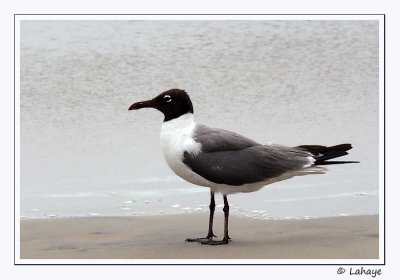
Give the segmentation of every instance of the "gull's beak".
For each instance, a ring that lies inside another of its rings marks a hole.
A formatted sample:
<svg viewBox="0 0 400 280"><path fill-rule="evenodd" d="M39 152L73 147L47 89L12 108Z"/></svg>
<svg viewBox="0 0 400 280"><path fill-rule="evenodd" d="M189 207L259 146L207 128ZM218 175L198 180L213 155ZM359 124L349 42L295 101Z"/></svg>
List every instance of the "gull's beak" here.
<svg viewBox="0 0 400 280"><path fill-rule="evenodd" d="M143 108L154 108L154 106L155 104L153 100L147 100L149 101L145 101L137 102L131 105L128 110L137 110Z"/></svg>

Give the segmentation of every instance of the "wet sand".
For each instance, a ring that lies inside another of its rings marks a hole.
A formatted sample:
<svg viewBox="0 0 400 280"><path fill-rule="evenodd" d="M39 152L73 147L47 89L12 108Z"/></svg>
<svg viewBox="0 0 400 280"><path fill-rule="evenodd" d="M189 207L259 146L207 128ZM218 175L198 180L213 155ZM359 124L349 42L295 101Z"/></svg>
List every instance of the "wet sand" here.
<svg viewBox="0 0 400 280"><path fill-rule="evenodd" d="M183 215L167 215L139 217L103 217L27 220L21 221L21 259L373 259L378 258L379 246L379 224L377 215L363 216L336 217L304 220L263 220L232 216L230 220L230 236L233 240L229 245L221 246L211 246L185 242L186 237L199 237L205 235L209 216L201 214L185 214ZM216 216L215 227L215 234L221 237L222 233L223 216Z"/></svg>

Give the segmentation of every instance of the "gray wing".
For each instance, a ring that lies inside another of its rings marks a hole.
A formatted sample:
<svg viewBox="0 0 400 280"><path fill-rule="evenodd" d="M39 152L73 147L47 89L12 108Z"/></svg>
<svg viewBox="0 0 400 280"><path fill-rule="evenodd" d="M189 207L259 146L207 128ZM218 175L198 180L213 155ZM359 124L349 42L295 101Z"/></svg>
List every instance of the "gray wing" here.
<svg viewBox="0 0 400 280"><path fill-rule="evenodd" d="M220 129L210 128L206 126L202 125L197 125L193 135L194 140L199 143L201 143L203 152L209 153L207 152L228 151L239 150L255 146L260 146L262 145L252 140L242 136L236 133Z"/></svg>
<svg viewBox="0 0 400 280"><path fill-rule="evenodd" d="M185 152L183 162L190 168L205 179L218 184L224 184L236 186L263 181L276 177L290 171L301 169L306 165L310 163L310 153L300 149L274 145L262 145L237 134L226 131L209 129L209 131L196 136L201 136L194 140L202 144L202 152L196 155ZM212 137L206 137L207 134Z"/></svg>

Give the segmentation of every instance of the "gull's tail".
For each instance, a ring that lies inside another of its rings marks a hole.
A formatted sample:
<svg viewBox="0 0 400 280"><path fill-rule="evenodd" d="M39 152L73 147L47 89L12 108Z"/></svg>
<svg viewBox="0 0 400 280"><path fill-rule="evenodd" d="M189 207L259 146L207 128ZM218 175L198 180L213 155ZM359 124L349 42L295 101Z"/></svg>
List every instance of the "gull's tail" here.
<svg viewBox="0 0 400 280"><path fill-rule="evenodd" d="M360 163L357 161L328 161L328 160L343 156L349 154L346 152L352 148L351 144L342 144L329 147L318 145L303 145L295 147L309 152L312 154L315 160L314 165L323 165L333 164L356 163Z"/></svg>

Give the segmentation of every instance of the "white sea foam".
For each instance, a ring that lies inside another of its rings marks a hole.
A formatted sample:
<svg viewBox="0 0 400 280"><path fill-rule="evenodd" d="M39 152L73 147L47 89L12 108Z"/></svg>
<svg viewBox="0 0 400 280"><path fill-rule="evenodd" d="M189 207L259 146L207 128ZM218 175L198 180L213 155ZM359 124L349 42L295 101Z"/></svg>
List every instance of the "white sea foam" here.
<svg viewBox="0 0 400 280"><path fill-rule="evenodd" d="M362 191L361 196L359 192L344 193L340 193L325 195L314 196L308 197L298 197L294 198L274 199L268 199L263 201L268 202L294 202L311 200L332 199L344 197L352 198L355 197L378 196L378 191L370 191L368 192L363 192Z"/></svg>
<svg viewBox="0 0 400 280"><path fill-rule="evenodd" d="M48 214L44 216L50 218L55 218L59 216L58 214Z"/></svg>
<svg viewBox="0 0 400 280"><path fill-rule="evenodd" d="M126 201L122 202L122 203L127 204L131 204L134 202L131 200Z"/></svg>

